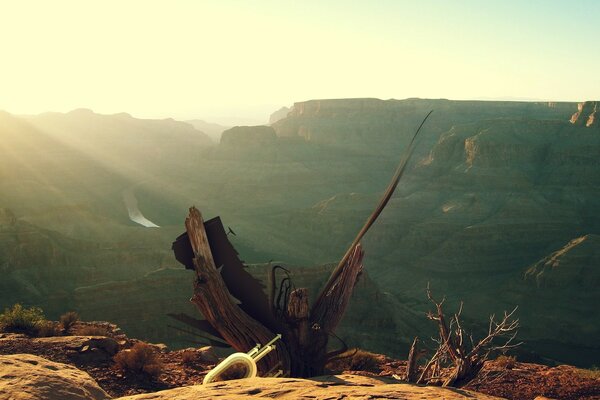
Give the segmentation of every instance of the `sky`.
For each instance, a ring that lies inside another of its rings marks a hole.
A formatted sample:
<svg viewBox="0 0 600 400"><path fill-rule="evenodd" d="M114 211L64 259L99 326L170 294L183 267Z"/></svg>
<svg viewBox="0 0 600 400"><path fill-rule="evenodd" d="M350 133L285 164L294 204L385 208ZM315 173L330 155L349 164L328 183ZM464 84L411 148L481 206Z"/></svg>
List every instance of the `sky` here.
<svg viewBox="0 0 600 400"><path fill-rule="evenodd" d="M278 1L124 0L120 1L0 0L0 109L19 114L89 108L101 113L127 112L142 118L204 119L217 122L232 118L255 123L265 122L272 111L299 101L327 98L371 97L381 98L522 99L573 101L600 99L600 52L597 45L600 32L600 1L505 0L501 1L434 0L358 1Z"/></svg>

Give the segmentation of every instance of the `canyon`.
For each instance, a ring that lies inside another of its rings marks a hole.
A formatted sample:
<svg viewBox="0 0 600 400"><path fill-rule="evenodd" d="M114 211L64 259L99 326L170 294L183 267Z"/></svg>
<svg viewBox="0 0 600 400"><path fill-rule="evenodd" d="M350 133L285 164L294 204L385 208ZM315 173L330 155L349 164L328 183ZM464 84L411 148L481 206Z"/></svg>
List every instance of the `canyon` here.
<svg viewBox="0 0 600 400"><path fill-rule="evenodd" d="M424 292L428 282L435 294L447 297L447 311L454 311L464 301L464 318L477 336L485 331L488 315L519 307L521 349L518 357L548 363L565 362L589 367L600 357L598 293L600 258L600 128L596 116L598 103L494 102L411 99L401 100L343 99L302 101L276 115L271 126L235 127L224 131L218 144L188 123L171 120L141 120L127 114L101 115L88 110L27 116L0 113L0 272L0 309L17 302L42 306L51 318L73 308L84 318L115 321L130 335L185 348L193 338L173 329L166 313L196 313L189 301L192 277L173 258L169 245L181 231L188 206L195 205L209 218L217 215L237 233L228 236L253 273L265 280L269 261L290 267L296 287L308 287L314 296L378 201L419 122L431 109L435 110L418 138L416 150L394 197L363 242L366 270L339 333L349 344L404 358L414 336L429 337L435 329L423 315L430 307ZM137 200L140 214L159 227L147 228L131 221L122 198L126 190Z"/></svg>

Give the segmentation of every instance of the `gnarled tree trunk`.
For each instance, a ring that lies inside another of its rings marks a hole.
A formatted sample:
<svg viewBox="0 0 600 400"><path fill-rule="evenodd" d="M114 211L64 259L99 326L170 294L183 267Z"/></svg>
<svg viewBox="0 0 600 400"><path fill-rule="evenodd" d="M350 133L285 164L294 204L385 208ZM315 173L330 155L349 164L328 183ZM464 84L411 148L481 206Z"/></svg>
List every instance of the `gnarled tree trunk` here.
<svg viewBox="0 0 600 400"><path fill-rule="evenodd" d="M247 352L258 343L263 344L268 342L278 333L282 333L283 339L275 344L277 349L258 362L259 371L263 374L280 368L287 376L308 377L322 374L327 358L327 347L329 335L333 332L341 320L349 301L358 277L362 269L363 252L360 244L356 245L343 268L328 281L312 311L309 307L307 289L296 289L289 294L287 310L277 322L281 332L274 332L247 314L236 304L215 264L201 214L196 208L192 207L185 223L194 256L193 261L195 274L193 302L204 317L236 351Z"/></svg>

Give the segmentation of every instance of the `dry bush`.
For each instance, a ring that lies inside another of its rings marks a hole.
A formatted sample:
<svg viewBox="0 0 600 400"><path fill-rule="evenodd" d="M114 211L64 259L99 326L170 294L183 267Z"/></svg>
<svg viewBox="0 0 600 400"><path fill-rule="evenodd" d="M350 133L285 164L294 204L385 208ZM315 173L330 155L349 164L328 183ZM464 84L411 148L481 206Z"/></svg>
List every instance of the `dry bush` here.
<svg viewBox="0 0 600 400"><path fill-rule="evenodd" d="M358 349L354 349L345 352L337 356L328 363L328 368L337 371L359 371L378 372L380 369L381 355Z"/></svg>
<svg viewBox="0 0 600 400"><path fill-rule="evenodd" d="M498 357L495 359L494 364L503 369L513 369L516 365L516 357L514 356L510 356L502 355Z"/></svg>
<svg viewBox="0 0 600 400"><path fill-rule="evenodd" d="M196 364L199 360L199 355L197 351L193 350L186 350L182 352L182 363L189 366Z"/></svg>
<svg viewBox="0 0 600 400"><path fill-rule="evenodd" d="M70 311L60 316L60 325L62 329L65 333L68 333L75 324L77 322L80 320L79 316L76 312L72 311Z"/></svg>
<svg viewBox="0 0 600 400"><path fill-rule="evenodd" d="M47 337L60 336L61 332L61 329L58 324L52 321L45 321L38 323L36 336L40 337Z"/></svg>
<svg viewBox="0 0 600 400"><path fill-rule="evenodd" d="M142 342L138 342L130 349L123 350L114 356L114 361L119 368L124 371L130 371L136 373L142 373L152 377L157 377L161 374L163 366L158 357L153 346Z"/></svg>
<svg viewBox="0 0 600 400"><path fill-rule="evenodd" d="M105 328L97 326L86 326L79 328L76 333L79 335L84 336L110 336L110 332Z"/></svg>
<svg viewBox="0 0 600 400"><path fill-rule="evenodd" d="M428 284L427 289L427 297L435 307L435 311L427 313L427 317L438 325L439 338L436 340L438 347L436 351L425 366L416 382L418 383L437 384L444 386L452 386L464 384L475 378L491 354L495 352L506 352L522 343L513 344L519 328L519 321L513 317L517 309L513 309L510 313L505 311L503 317L498 320L492 314L489 319L487 334L481 339L477 341L463 329L461 324L462 302L458 311L448 317L443 310L444 299L438 301L434 299ZM501 344L496 344L499 340Z"/></svg>

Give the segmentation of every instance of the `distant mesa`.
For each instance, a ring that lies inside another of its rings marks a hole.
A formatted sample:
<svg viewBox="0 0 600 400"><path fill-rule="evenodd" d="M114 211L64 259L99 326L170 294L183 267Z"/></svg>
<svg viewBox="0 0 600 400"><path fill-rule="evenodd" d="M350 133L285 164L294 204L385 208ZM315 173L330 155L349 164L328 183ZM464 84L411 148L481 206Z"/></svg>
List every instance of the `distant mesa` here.
<svg viewBox="0 0 600 400"><path fill-rule="evenodd" d="M198 130L203 132L210 137L213 141L219 143L222 133L222 132L230 128L230 126L226 126L215 123L213 123L198 119L189 120L184 121L191 125Z"/></svg>
<svg viewBox="0 0 600 400"><path fill-rule="evenodd" d="M392 108L397 105L395 101L389 101L373 98L350 98L348 99L323 99L300 102L295 103L291 110L294 116L307 115L318 115L322 112L328 113L335 112L349 112L354 113L358 111L374 110L384 108ZM414 99L406 99L407 102Z"/></svg>
<svg viewBox="0 0 600 400"><path fill-rule="evenodd" d="M260 145L275 142L277 138L275 131L271 126L237 126L222 132L221 144L228 146L231 145Z"/></svg>
<svg viewBox="0 0 600 400"><path fill-rule="evenodd" d="M600 105L598 101L587 101L578 104L578 111L572 115L570 122L574 124L574 125L590 127L600 127L600 123L598 120L600 117L599 113L600 111Z"/></svg>
<svg viewBox="0 0 600 400"><path fill-rule="evenodd" d="M75 115L87 115L94 114L93 110L86 108L79 108L75 109L71 110L73 111L68 112L68 114Z"/></svg>
<svg viewBox="0 0 600 400"><path fill-rule="evenodd" d="M272 124L287 117L289 112L291 111L291 109L287 107L284 106L270 115L269 122L269 124Z"/></svg>

